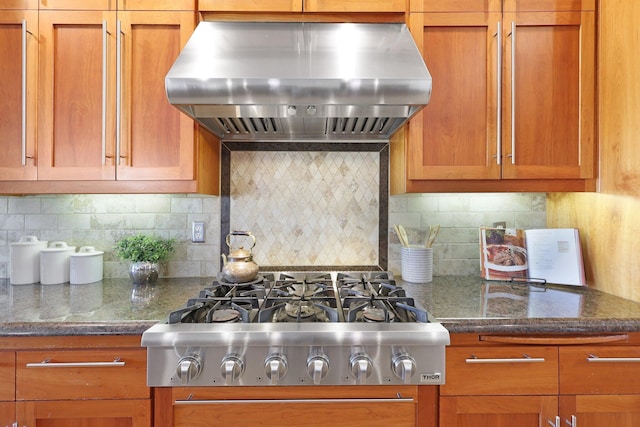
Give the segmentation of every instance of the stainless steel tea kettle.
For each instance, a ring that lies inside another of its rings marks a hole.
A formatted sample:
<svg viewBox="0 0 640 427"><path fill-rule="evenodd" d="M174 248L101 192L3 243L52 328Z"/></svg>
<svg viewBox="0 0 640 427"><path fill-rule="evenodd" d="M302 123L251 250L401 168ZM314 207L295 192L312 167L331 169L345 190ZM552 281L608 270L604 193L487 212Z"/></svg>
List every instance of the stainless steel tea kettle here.
<svg viewBox="0 0 640 427"><path fill-rule="evenodd" d="M226 243L229 248L229 255L222 254L223 264L221 273L224 280L233 283L243 283L252 281L257 277L258 269L258 265L253 261L251 249L256 245L256 238L251 232L245 231L233 231L226 236ZM250 248L245 250L242 245L235 249L231 243L231 236L245 236L250 238L252 242Z"/></svg>

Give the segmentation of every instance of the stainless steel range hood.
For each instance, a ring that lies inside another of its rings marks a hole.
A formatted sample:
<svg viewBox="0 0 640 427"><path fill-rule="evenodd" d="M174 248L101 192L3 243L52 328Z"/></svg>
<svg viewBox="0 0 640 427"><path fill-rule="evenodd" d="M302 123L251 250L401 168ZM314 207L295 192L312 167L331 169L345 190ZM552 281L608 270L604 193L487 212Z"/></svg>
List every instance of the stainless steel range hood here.
<svg viewBox="0 0 640 427"><path fill-rule="evenodd" d="M322 142L385 141L413 115L429 102L431 91L431 77L406 25L396 24L256 22L201 22L166 77L166 89L169 102L216 134L222 141L317 141Z"/></svg>

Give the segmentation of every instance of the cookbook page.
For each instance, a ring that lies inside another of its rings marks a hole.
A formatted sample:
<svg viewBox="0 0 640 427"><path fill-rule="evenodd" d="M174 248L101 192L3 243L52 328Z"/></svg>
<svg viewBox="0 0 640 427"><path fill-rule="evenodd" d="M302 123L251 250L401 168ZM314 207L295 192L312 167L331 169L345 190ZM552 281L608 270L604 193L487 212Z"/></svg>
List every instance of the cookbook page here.
<svg viewBox="0 0 640 427"><path fill-rule="evenodd" d="M529 277L544 279L549 283L585 286L586 283L578 229L571 228L534 229L525 231L527 249L529 256Z"/></svg>
<svg viewBox="0 0 640 427"><path fill-rule="evenodd" d="M481 275L484 279L491 280L511 280L515 278L527 278L527 273L528 258L525 244L525 236L523 230L515 229L492 228L480 227L480 249Z"/></svg>

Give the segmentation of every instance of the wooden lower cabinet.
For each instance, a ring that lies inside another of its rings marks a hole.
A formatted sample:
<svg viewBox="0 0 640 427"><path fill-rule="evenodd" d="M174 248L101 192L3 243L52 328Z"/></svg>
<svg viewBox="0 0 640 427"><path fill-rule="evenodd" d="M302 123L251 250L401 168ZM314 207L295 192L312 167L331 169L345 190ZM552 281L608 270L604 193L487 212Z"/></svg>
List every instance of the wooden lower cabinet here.
<svg viewBox="0 0 640 427"><path fill-rule="evenodd" d="M140 347L140 336L99 336L71 337L0 337L0 348L7 349L0 352L0 427L26 426L31 427L152 427L152 408L151 391L146 385L146 349Z"/></svg>
<svg viewBox="0 0 640 427"><path fill-rule="evenodd" d="M15 412L15 402L0 402L0 426L5 427L12 426L16 419Z"/></svg>
<svg viewBox="0 0 640 427"><path fill-rule="evenodd" d="M244 387L156 388L154 392L154 427L207 427L237 425L258 425L262 427L279 427L285 425L291 427L323 426L368 427L415 427L436 427L437 387L403 386L399 387L385 386L368 387L364 386L303 386L297 387Z"/></svg>
<svg viewBox="0 0 640 427"><path fill-rule="evenodd" d="M440 398L440 427L485 427L506 426L533 427L548 426L547 421L552 421L555 427L555 418L557 414L558 400L557 396L448 396Z"/></svg>
<svg viewBox="0 0 640 427"><path fill-rule="evenodd" d="M554 336L538 337L487 336L468 334L453 334L451 347L447 348L447 361L446 384L440 387L439 412L439 427L492 427L499 426L540 427L544 426L599 427L604 426L627 427L640 425L640 383L634 379L640 377L640 337L636 334L616 334L604 336Z"/></svg>
<svg viewBox="0 0 640 427"><path fill-rule="evenodd" d="M86 426L95 427L151 427L151 400L139 400L115 400L49 401L40 401L18 402L16 406L18 424L33 427L82 427Z"/></svg>

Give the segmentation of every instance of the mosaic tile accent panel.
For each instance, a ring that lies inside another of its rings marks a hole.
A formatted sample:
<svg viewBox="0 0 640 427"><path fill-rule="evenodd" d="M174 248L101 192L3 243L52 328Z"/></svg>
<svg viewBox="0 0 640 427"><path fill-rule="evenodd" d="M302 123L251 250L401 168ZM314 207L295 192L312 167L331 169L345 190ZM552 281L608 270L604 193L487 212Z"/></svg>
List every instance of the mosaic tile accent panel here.
<svg viewBox="0 0 640 427"><path fill-rule="evenodd" d="M377 265L379 261L380 154L376 152L328 152L306 151L291 152L273 151L236 151L231 153L230 180L230 230L250 230L256 237L257 243L253 251L254 259L261 267L274 266L326 266ZM232 240L232 246L241 245L241 241Z"/></svg>

